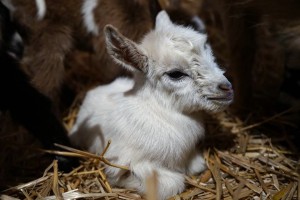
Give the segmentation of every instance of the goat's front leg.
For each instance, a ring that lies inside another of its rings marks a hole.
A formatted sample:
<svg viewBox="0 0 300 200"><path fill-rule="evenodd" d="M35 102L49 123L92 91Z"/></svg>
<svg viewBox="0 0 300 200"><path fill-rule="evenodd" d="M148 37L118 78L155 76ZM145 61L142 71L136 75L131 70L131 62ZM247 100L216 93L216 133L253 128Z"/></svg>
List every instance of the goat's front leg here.
<svg viewBox="0 0 300 200"><path fill-rule="evenodd" d="M198 174L205 170L207 168L206 163L203 157L202 152L198 151L196 151L192 154L189 164L188 162L187 173L191 175Z"/></svg>
<svg viewBox="0 0 300 200"><path fill-rule="evenodd" d="M24 58L22 61L22 65L26 73L30 76L32 84L37 88L40 92L49 97L53 100L57 100L63 79L64 73L64 61L66 54L70 51L72 44L71 28L61 25L48 24L44 26L41 26L35 30L32 35L29 39L28 45L26 45L24 54Z"/></svg>
<svg viewBox="0 0 300 200"><path fill-rule="evenodd" d="M158 191L158 199L166 199L175 195L182 192L185 188L184 181L184 175L180 173L166 168L162 166L159 166L154 163L148 162L141 162L133 165L131 162L131 170L130 174L126 176L125 175L123 179L119 179L118 185L128 188L137 188L139 192L144 193L147 191L146 184L146 180L155 172L157 173Z"/></svg>

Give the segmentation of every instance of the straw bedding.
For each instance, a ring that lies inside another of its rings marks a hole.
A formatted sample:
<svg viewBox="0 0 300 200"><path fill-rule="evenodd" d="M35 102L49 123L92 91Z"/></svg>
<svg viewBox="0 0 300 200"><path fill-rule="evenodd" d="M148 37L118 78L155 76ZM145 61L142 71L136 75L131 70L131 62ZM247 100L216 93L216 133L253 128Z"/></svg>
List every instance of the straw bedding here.
<svg viewBox="0 0 300 200"><path fill-rule="evenodd" d="M300 177L299 173L300 165L297 155L288 134L284 133L286 117L299 110L295 108L273 116L250 126L246 126L237 118L226 112L207 118L208 123L207 128L209 133L204 144L204 155L208 168L201 175L186 177L186 182L187 188L185 192L172 198L175 199L277 199L300 199ZM61 154L68 156L80 157L81 165L69 173L64 173L58 172L57 162L55 160L45 169L43 174L38 178L27 183L15 186L3 191L1 199L75 199L81 198L88 199L136 199L147 198L139 195L133 190L128 190L120 188L113 188L107 181L103 172L104 166L103 164L114 165L105 159L105 152L98 156L82 151L58 145L62 151L47 151L48 153ZM148 199L155 199L156 183L155 175L149 178L149 189ZM72 125L76 116L74 109L65 121L67 127ZM108 144L105 151L109 151L109 144ZM275 139L269 136L274 133ZM282 127L282 131L278 131L278 127ZM264 127L274 127L269 128L264 131Z"/></svg>

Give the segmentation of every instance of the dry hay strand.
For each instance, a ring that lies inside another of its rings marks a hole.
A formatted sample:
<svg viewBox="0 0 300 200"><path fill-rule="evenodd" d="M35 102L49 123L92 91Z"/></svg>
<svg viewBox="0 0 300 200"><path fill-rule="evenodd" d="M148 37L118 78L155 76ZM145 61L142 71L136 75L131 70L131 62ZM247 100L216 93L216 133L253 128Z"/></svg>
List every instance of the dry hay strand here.
<svg viewBox="0 0 300 200"><path fill-rule="evenodd" d="M223 199L227 200L250 199L270 199L281 200L300 199L300 179L299 170L300 164L297 160L297 154L286 148L271 142L271 138L261 133L257 134L253 134L259 127L271 122L278 123L282 117L292 110L291 109L249 126L245 126L242 121L226 112L213 116L213 120L210 125L215 128L207 136L216 142L218 137L223 139L219 143L227 143L226 136L234 136L229 138L233 143L233 145L222 149L220 145L215 145L205 144L204 155L207 165L207 170L196 176L186 176L186 181L187 189L182 193L175 196L169 199ZM2 192L1 199L7 200L12 199L43 199L47 200L58 199L146 199L156 200L157 188L157 174L154 172L153 176L148 178L146 197L139 195L136 191L132 190L112 187L106 178L104 171L106 165L127 169L126 167L114 165L105 158L105 154L109 149L110 142L101 155L96 155L83 151L60 145L56 145L62 148L62 151L45 151L49 153L77 157L81 158L81 164L69 173L62 173L58 171L57 161L55 161L46 169L42 177L33 181L10 188ZM69 128L75 120L77 111L73 109L65 121Z"/></svg>

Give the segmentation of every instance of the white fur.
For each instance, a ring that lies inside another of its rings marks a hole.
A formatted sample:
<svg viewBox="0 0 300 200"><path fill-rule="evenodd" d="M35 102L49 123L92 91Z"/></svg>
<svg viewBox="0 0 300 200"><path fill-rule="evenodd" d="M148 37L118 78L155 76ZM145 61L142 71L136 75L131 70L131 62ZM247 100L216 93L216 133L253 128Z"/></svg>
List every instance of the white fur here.
<svg viewBox="0 0 300 200"><path fill-rule="evenodd" d="M84 0L84 1L81 12L83 15L84 24L88 32L93 34L97 36L99 33L99 29L96 23L93 11L97 6L99 4L99 0Z"/></svg>
<svg viewBox="0 0 300 200"><path fill-rule="evenodd" d="M10 45L11 48L10 49L7 53L11 56L17 60L19 59L18 56L19 56L16 51L19 51L21 47L22 49L23 47L23 40L18 32L15 32L12 37L12 39Z"/></svg>
<svg viewBox="0 0 300 200"><path fill-rule="evenodd" d="M21 36L18 32L16 32L13 34L12 41L14 44L17 43L23 43L23 40Z"/></svg>
<svg viewBox="0 0 300 200"><path fill-rule="evenodd" d="M145 192L145 179L155 170L158 174L159 199L164 199L184 191L184 174L194 174L205 170L205 162L197 146L200 140L204 135L204 128L201 116L201 111L217 111L225 108L232 100L217 102L209 100L208 96L219 96L224 94L219 91L217 85L224 82L229 83L215 62L210 48L205 46L206 36L190 29L172 24L166 12L161 12L157 17L156 28L145 36L140 44L136 44L111 29L107 29L106 36L108 50L115 61L134 71L134 80L120 77L109 85L101 86L89 91L82 105L76 122L70 136L74 144L87 149L94 153L101 153L108 140L112 141L111 146L105 156L112 162L130 167L130 172L113 167L107 166L106 173L111 184L129 188L134 188L143 193ZM188 75L178 80L171 79L167 73L176 68L184 72ZM118 50L117 42L121 40L122 51ZM122 52L125 52L125 58L122 57Z"/></svg>
<svg viewBox="0 0 300 200"><path fill-rule="evenodd" d="M196 25L198 31L205 32L206 28L204 23L201 18L197 17L199 16L195 16L192 18L192 22Z"/></svg>
<svg viewBox="0 0 300 200"><path fill-rule="evenodd" d="M35 0L36 5L37 9L37 19L40 20L41 20L45 17L47 8L46 9L46 4L45 0Z"/></svg>

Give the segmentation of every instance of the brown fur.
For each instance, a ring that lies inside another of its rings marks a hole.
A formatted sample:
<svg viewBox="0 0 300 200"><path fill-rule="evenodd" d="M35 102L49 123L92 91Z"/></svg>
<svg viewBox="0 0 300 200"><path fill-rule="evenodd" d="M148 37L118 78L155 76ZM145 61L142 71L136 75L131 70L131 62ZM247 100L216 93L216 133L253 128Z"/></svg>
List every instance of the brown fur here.
<svg viewBox="0 0 300 200"><path fill-rule="evenodd" d="M129 38L135 41L140 40L154 25L154 17L160 9L159 5L157 0L101 0L94 11L94 17L99 28L99 36L95 36L87 32L84 25L81 10L83 0L46 0L46 5L47 9L46 16L41 20L37 20L36 14L37 12L35 2L31 0L12 0L13 4L18 9L13 15L24 29L27 35L24 56L22 63L23 70L31 77L33 85L40 91L58 104L62 94L62 88L66 88L76 94L83 91L88 87L102 83L108 83L118 76L123 75L129 75L125 71L115 64L107 54L102 30L106 24L111 24L116 27ZM170 7L182 9L180 4L174 6L171 2ZM79 61L76 56L82 54Z"/></svg>
<svg viewBox="0 0 300 200"><path fill-rule="evenodd" d="M63 83L68 80L67 87L72 86L74 81L84 81L81 83L85 85L86 79L91 79L90 83L92 82L103 83L111 81L117 76L124 73L113 63L106 53L102 31L103 26L110 23L117 27L129 37L134 40L139 40L148 31L153 27L153 20L150 11L150 0L111 0L101 1L94 13L98 24L100 33L98 37L93 36L87 33L84 26L81 12L82 0L46 0L47 11L45 18L41 20L37 20L36 15L37 12L35 2L30 0L19 1L13 0L13 4L17 9L13 16L25 30L27 36L23 61L22 66L24 70L31 78L33 85L37 88L44 94L57 102L58 102ZM77 55L75 49L82 49L87 50L91 53L90 62L84 64L88 65L85 71L77 68L72 55ZM66 70L68 75L66 76Z"/></svg>

